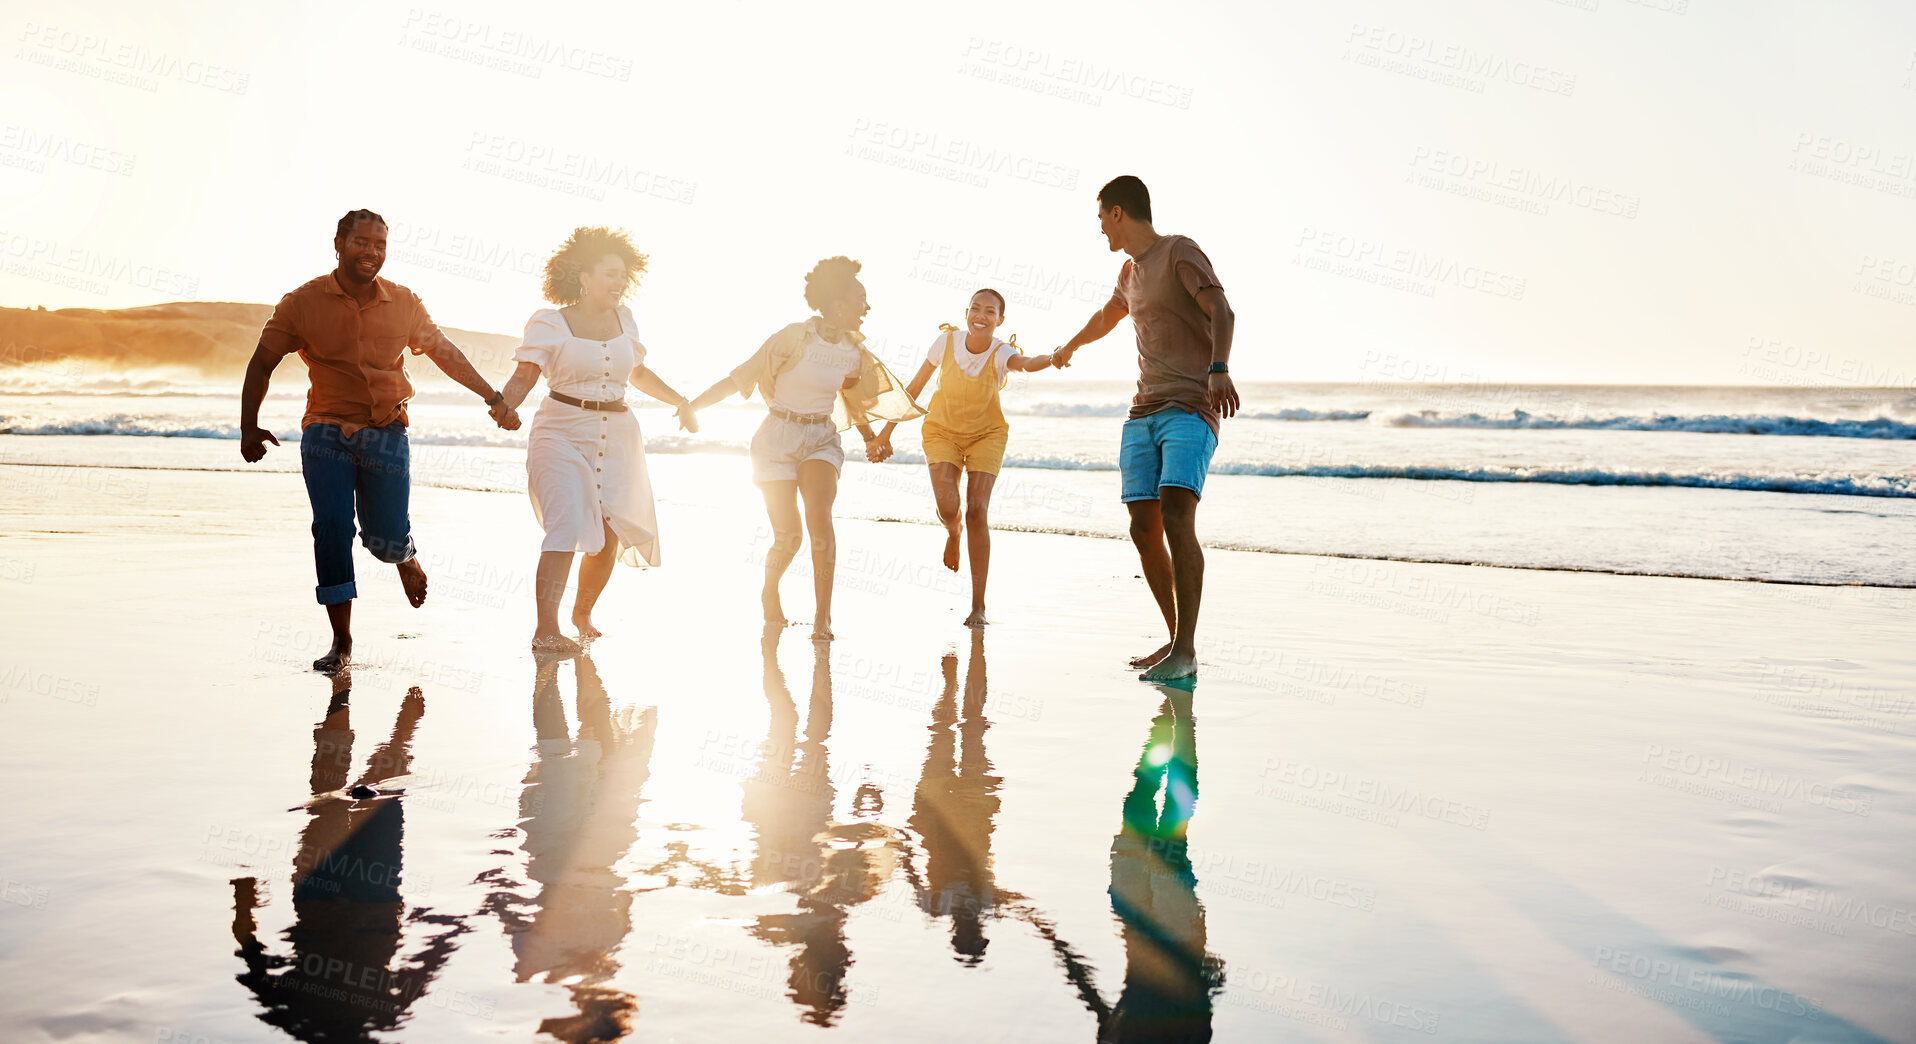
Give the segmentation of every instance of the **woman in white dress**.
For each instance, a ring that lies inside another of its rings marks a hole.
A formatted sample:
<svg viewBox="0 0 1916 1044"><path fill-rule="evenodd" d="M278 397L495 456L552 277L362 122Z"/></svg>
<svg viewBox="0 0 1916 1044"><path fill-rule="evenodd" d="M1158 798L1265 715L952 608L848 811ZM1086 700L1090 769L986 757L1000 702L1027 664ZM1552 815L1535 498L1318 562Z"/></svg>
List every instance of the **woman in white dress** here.
<svg viewBox="0 0 1916 1044"><path fill-rule="evenodd" d="M533 419L528 441L528 488L536 516L545 531L535 582L537 623L532 644L535 651L560 655L578 654L581 644L559 633L558 608L576 553L585 552L571 619L582 641L600 636L590 615L617 562L633 566L659 564L658 530L639 424L624 398L625 385L680 408L679 423L688 430L697 430L684 398L643 365L646 350L638 336L631 311L622 303L636 284L647 263L624 232L601 227L578 227L546 264L543 296L560 308L539 310L528 321L515 372L503 390L505 401L516 409L543 374L549 392Z"/></svg>

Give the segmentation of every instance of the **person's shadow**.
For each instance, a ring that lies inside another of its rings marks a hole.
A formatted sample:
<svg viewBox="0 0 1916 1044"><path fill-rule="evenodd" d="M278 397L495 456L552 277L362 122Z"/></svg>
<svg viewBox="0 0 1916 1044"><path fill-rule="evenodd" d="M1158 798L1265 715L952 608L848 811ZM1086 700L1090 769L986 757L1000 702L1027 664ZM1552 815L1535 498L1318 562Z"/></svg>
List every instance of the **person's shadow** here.
<svg viewBox="0 0 1916 1044"><path fill-rule="evenodd" d="M960 705L956 653L942 656L943 692L932 708L928 745L908 825L921 840L926 859L922 882L909 860L904 867L916 893L919 908L932 917L950 917L951 945L960 962L970 967L982 963L988 943L984 928L985 919L996 916L996 896L991 861L991 841L1002 779L994 774L985 750L987 680L983 630L974 628Z"/></svg>
<svg viewBox="0 0 1916 1044"><path fill-rule="evenodd" d="M886 834L876 822L834 820L835 789L827 746L834 708L828 643L813 642L812 684L802 738L798 732L799 714L776 658L780 631L768 628L762 639L763 681L771 719L752 774L742 782L741 817L754 828L756 851L749 877L753 888L781 884L797 899L795 913L759 915L747 932L755 938L774 945L792 947L786 983L788 997L801 1008L801 1019L817 1026L834 1025L849 999L846 980L853 958L846 939L848 908L872 899L892 875L891 848L867 843ZM867 795L860 793L859 806L865 808Z"/></svg>
<svg viewBox="0 0 1916 1044"><path fill-rule="evenodd" d="M566 985L578 1013L542 1021L539 1031L569 1042L615 1040L629 1033L639 1004L629 993L604 986L620 968L613 956L631 930L631 895L615 868L638 838L634 812L647 778L657 723L656 708L613 707L590 655L582 654L573 660L577 678L577 736L569 728L558 683L558 662L542 662L536 667L531 707L539 757L529 769L519 801L525 883L514 881L502 870L489 876L494 887L484 907L503 922L514 952L514 979Z"/></svg>
<svg viewBox="0 0 1916 1044"><path fill-rule="evenodd" d="M1152 725L1122 807L1122 825L1112 844L1110 902L1121 923L1126 956L1124 984L1118 1001L1100 1020L1099 1041L1210 1041L1213 998L1224 984L1223 961L1206 950L1205 910L1195 894L1196 878L1188 853L1187 832L1197 806L1198 784L1193 691L1181 685L1158 685L1165 698Z"/></svg>
<svg viewBox="0 0 1916 1044"><path fill-rule="evenodd" d="M354 737L350 720L350 670L331 678L334 691L324 718L315 727L308 820L293 857L292 890L294 924L284 933L291 953L276 955L258 938L256 912L264 903L257 877L233 878L235 916L232 928L246 970L237 977L265 1006L256 1017L302 1041L358 1041L397 1027L450 958L458 936L469 930L463 918L438 915L419 905L408 916L402 891L403 804L391 782L410 772L410 744L426 705L421 689L413 687L403 701L388 740L372 753L362 774L349 785ZM444 928L427 936L415 956L401 961L402 923L421 921Z"/></svg>

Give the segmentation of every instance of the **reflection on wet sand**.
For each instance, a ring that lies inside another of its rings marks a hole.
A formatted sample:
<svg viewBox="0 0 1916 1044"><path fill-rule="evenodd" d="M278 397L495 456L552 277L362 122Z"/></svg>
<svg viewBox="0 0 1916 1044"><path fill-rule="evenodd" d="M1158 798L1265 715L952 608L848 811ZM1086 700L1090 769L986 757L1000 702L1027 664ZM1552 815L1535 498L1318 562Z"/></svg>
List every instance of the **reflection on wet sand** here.
<svg viewBox="0 0 1916 1044"><path fill-rule="evenodd" d="M990 845L1001 782L986 755L984 737L990 723L985 714L987 687L983 630L974 628L960 707L955 653L947 653L940 662L945 686L932 710L929 741L908 824L924 848L925 866L922 880L911 858L905 859L905 871L914 888L920 909L933 916L951 918L951 945L960 962L969 965L981 964L988 943L984 929L985 918L996 916Z"/></svg>
<svg viewBox="0 0 1916 1044"><path fill-rule="evenodd" d="M751 888L782 884L795 898L795 912L760 915L748 932L773 946L792 946L786 993L802 1010L803 1020L823 1027L835 1023L848 1001L847 975L854 959L844 937L849 908L874 898L893 874L887 829L872 819L882 808L882 796L868 787L855 796L853 820L840 823L833 814L836 795L827 746L832 721L833 705L828 643L814 642L812 680L802 739L798 733L799 715L777 660L779 632L769 630L762 640L765 693L771 716L752 776L743 781L742 818L754 828L756 849L750 872Z"/></svg>
<svg viewBox="0 0 1916 1044"><path fill-rule="evenodd" d="M466 928L462 918L435 915L429 908L417 905L407 917L402 892L403 802L378 788L409 772L411 740L426 706L417 686L406 695L387 741L372 753L362 774L349 786L354 736L350 721L350 671L333 678L334 691L323 720L315 727L308 820L293 858L293 924L285 933L291 954L273 954L257 937L256 910L265 903L256 877L233 879L235 914L232 930L247 970L236 978L265 1005L258 1018L304 1041L362 1040L397 1026L444 966ZM442 928L427 935L418 953L397 965L403 924L422 923Z"/></svg>
<svg viewBox="0 0 1916 1044"><path fill-rule="evenodd" d="M1213 997L1223 986L1223 963L1206 949L1205 912L1195 893L1195 876L1188 852L1187 832L1199 796L1192 692L1172 686L1160 686L1165 696L1135 770L1134 785L1123 800L1122 827L1112 843L1110 897L1113 911L1120 921L1127 959L1122 994L1100 1027L1100 1041L1210 1041Z"/></svg>
<svg viewBox="0 0 1916 1044"><path fill-rule="evenodd" d="M520 800L524 882L515 880L505 867L482 876L491 887L484 910L500 918L513 945L515 981L565 984L579 1013L542 1021L539 1031L569 1042L617 1040L629 1032L639 1003L629 993L604 986L620 968L613 956L631 930L631 893L615 867L637 840L636 811L647 778L657 725L656 708L621 707L616 713L590 655L576 656L578 732L575 739L568 725L558 684L559 663L543 662L536 668L532 704L538 758L528 770Z"/></svg>

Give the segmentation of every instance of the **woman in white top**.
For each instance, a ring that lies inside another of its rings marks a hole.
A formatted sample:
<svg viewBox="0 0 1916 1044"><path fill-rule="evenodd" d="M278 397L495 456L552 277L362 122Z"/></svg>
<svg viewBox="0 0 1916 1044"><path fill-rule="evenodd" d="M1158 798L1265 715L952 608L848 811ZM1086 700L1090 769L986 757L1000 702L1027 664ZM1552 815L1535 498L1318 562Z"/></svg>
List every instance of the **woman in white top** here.
<svg viewBox="0 0 1916 1044"><path fill-rule="evenodd" d="M545 531L535 582L537 619L533 650L562 656L577 654L582 646L560 633L557 610L576 552L585 553L571 619L583 641L601 636L590 615L618 560L633 566L659 564L657 524L639 425L624 398L624 384L680 408L679 423L688 430L697 430L683 398L642 364L646 351L638 336L631 311L622 302L636 284L647 263L623 231L582 226L546 262L544 297L561 308L539 310L528 321L523 344L514 353L519 365L503 390L506 403L516 408L543 374L549 393L534 417L528 441L528 488L535 514Z"/></svg>
<svg viewBox="0 0 1916 1044"><path fill-rule="evenodd" d="M831 513L844 457L840 431L855 426L865 439L868 461L881 462L891 451L876 441L872 420L909 420L923 414L898 381L864 345L860 329L868 308L857 262L841 255L820 261L806 277L805 301L820 314L775 332L749 359L698 397L687 409L695 411L738 393L749 398L755 388L763 394L770 413L751 440L753 479L761 488L774 536L766 554L762 605L767 625L786 623L777 587L806 534L810 534L815 594L814 639L833 638L830 621L835 563L835 534Z"/></svg>

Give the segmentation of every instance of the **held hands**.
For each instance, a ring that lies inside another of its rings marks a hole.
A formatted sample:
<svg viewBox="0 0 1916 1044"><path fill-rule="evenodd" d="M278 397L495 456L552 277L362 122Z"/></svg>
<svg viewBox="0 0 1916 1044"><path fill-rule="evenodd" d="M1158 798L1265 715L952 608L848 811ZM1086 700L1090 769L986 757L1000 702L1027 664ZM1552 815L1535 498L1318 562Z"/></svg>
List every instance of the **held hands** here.
<svg viewBox="0 0 1916 1044"><path fill-rule="evenodd" d="M893 449L887 437L880 436L866 440L865 449L868 462L879 463L893 455Z"/></svg>
<svg viewBox="0 0 1916 1044"><path fill-rule="evenodd" d="M488 408L488 413L500 428L509 431L518 429L521 422L514 408L502 399Z"/></svg>
<svg viewBox="0 0 1916 1044"><path fill-rule="evenodd" d="M691 433L698 433L698 424L695 411L690 400L682 399L675 411L675 417L682 430Z"/></svg>
<svg viewBox="0 0 1916 1044"><path fill-rule="evenodd" d="M1071 347L1061 347L1054 350L1051 354L1051 360L1054 366L1060 369L1068 367L1077 348Z"/></svg>
<svg viewBox="0 0 1916 1044"><path fill-rule="evenodd" d="M251 463L261 460L266 452L266 443L270 442L276 446L280 445L276 437L265 429L257 427L244 427L241 434L241 453L244 460Z"/></svg>
<svg viewBox="0 0 1916 1044"><path fill-rule="evenodd" d="M1229 373L1210 373L1208 377L1210 402L1221 418L1230 418L1239 410L1240 400Z"/></svg>

